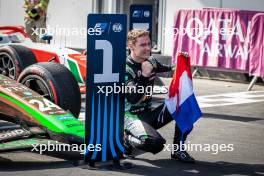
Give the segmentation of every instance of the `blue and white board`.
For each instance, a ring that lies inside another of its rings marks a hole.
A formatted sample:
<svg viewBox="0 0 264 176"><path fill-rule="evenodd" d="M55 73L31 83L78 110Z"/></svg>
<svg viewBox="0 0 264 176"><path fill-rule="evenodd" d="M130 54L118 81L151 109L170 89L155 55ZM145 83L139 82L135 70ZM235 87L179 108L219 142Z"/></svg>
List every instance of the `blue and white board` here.
<svg viewBox="0 0 264 176"><path fill-rule="evenodd" d="M122 158L124 150L122 139L123 139L124 109L124 94L118 91L118 86L121 88L124 83L126 48L126 35L127 31L126 26L127 24L126 15L120 14L88 14L87 37L87 68L86 87L87 91L86 98L86 107L85 124L86 134L85 141L87 146L85 154L85 161L105 161L118 159ZM92 148L94 145L94 151Z"/></svg>
<svg viewBox="0 0 264 176"><path fill-rule="evenodd" d="M134 4L130 6L130 14L129 29L141 29L146 30L150 32L151 35L152 31L152 6L150 5L138 5Z"/></svg>

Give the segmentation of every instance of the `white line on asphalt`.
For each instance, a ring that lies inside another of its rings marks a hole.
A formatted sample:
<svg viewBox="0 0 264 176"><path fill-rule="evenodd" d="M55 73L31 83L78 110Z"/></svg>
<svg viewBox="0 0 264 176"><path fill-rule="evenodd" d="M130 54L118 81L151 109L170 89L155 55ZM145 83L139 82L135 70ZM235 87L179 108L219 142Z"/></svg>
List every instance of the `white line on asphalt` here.
<svg viewBox="0 0 264 176"><path fill-rule="evenodd" d="M228 93L213 95L198 96L197 98L200 108L215 107L231 105L245 104L248 103L263 102L264 100L264 91L250 91L246 92L242 92Z"/></svg>

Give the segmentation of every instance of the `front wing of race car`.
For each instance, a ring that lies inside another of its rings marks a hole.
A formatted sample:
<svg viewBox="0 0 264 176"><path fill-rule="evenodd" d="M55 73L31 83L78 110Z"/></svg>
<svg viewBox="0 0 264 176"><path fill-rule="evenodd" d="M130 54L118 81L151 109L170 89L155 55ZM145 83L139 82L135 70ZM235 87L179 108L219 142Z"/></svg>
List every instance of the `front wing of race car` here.
<svg viewBox="0 0 264 176"><path fill-rule="evenodd" d="M10 149L19 149L32 147L32 144L41 144L53 141L57 141L62 143L77 144L83 144L85 135L84 130L84 124L73 116L72 114L65 111L56 105L25 86L5 76L0 75L0 152Z"/></svg>

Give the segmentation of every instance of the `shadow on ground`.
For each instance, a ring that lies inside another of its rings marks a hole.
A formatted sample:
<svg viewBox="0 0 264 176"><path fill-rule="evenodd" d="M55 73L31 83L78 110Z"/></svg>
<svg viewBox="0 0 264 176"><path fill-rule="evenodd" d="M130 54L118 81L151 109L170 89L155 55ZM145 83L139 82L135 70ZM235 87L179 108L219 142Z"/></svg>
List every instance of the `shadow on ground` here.
<svg viewBox="0 0 264 176"><path fill-rule="evenodd" d="M213 176L234 175L232 174L239 175L264 175L264 164L250 164L238 163L220 162L222 161L216 162L210 162L198 161L194 164L188 164L182 163L168 159L153 160L143 159L139 159L148 163L152 166L136 165L133 169L125 171L125 172L133 174L154 176L169 175L173 175L182 176L180 175L189 176Z"/></svg>
<svg viewBox="0 0 264 176"><path fill-rule="evenodd" d="M186 164L176 161L168 159L149 160L149 159L139 158L141 159L130 160L128 161L136 165L134 168L126 170L114 170L114 171L122 173L141 175L161 176L165 175L190 176L211 176L236 175L264 175L264 164L247 164L241 163L217 162L213 162L197 161L196 164ZM67 168L77 168L73 165L75 161L71 160L59 161L25 161L13 161L0 157L0 170L3 171L13 172L17 171L34 170L50 169ZM106 173L112 170L103 170ZM143 162L145 164L139 164ZM86 171L89 172L89 170Z"/></svg>

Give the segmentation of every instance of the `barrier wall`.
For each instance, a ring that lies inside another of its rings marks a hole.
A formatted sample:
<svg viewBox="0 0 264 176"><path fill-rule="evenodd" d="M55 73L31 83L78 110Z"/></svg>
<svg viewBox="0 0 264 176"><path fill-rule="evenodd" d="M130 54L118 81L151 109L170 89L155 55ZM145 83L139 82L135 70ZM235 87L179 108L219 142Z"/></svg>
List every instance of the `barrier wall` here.
<svg viewBox="0 0 264 176"><path fill-rule="evenodd" d="M263 37L263 19L257 19L253 17L260 15L258 14L261 12L232 9L205 8L202 10L179 10L176 14L174 20L174 38L173 55L172 60L175 61L176 53L179 51L186 51L190 53L191 57L191 65L196 66L221 69L225 70L238 71L249 73L255 76L264 76L264 67L262 63L264 58L263 43L264 42ZM258 44L254 43L257 39ZM251 53L252 51L258 54Z"/></svg>

